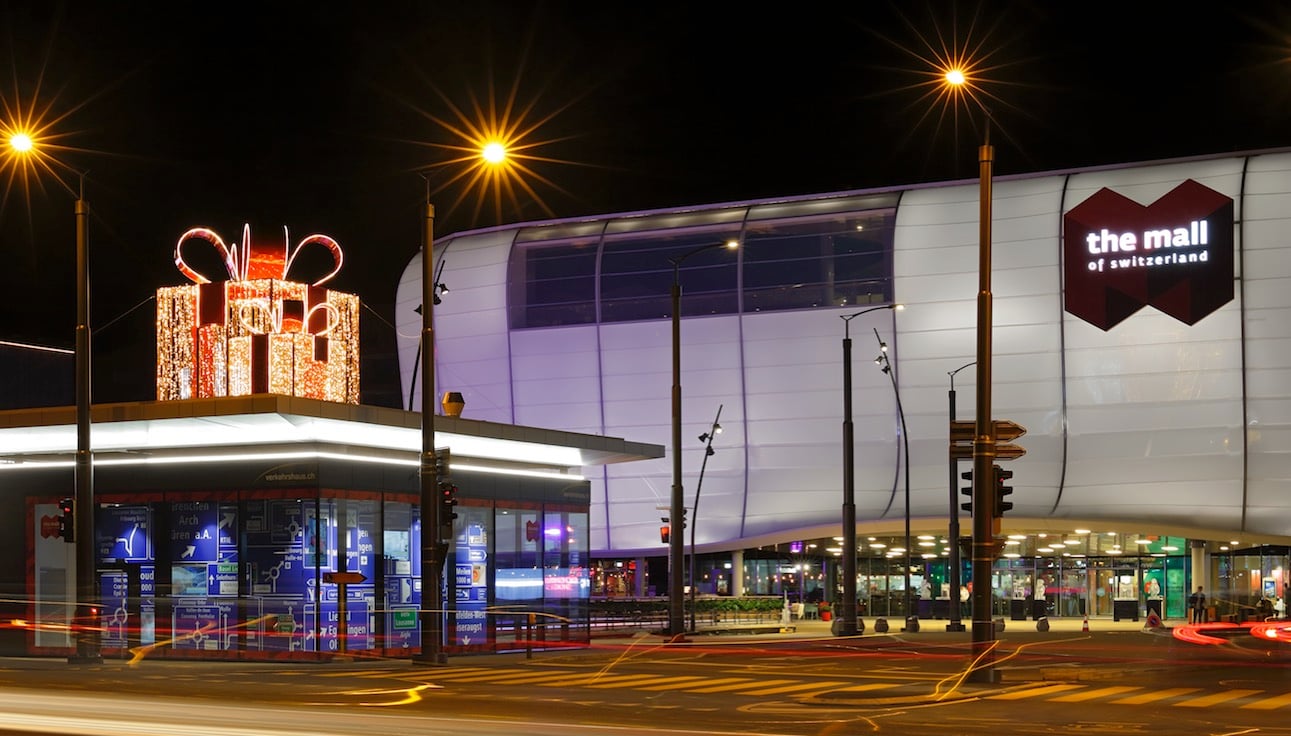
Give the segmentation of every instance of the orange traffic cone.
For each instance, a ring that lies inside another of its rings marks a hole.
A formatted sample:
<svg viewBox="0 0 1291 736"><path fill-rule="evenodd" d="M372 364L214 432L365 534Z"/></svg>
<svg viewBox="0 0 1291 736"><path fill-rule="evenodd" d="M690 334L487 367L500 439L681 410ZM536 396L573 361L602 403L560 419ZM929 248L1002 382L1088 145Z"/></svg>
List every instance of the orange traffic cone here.
<svg viewBox="0 0 1291 736"><path fill-rule="evenodd" d="M1087 633L1090 631L1089 626L1088 615L1086 614L1083 621L1082 628L1082 632Z"/></svg>

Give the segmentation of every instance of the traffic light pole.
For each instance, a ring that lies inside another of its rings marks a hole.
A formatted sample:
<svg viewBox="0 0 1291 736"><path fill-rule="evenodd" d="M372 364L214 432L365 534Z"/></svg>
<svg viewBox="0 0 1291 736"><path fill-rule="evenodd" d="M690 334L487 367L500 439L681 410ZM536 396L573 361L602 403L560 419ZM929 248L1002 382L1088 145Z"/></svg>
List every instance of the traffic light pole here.
<svg viewBox="0 0 1291 736"><path fill-rule="evenodd" d="M411 658L415 663L437 665L448 664L444 651L444 610L442 584L447 544L441 537L437 458L434 445L435 394L433 323L434 276L433 252L434 206L429 202L429 181L424 224L425 228L422 252L422 345L421 448L419 468L419 489L421 536L419 553L421 565L421 604L418 611L420 631L420 651Z"/></svg>
<svg viewBox="0 0 1291 736"><path fill-rule="evenodd" d="M974 682L995 682L994 655L994 626L992 618L992 570L995 558L994 527L994 502L995 484L993 468L996 454L994 425L991 415L992 303L991 284L991 217L993 148L989 142L989 120L985 141L979 150L979 289L977 301L976 410L973 450L972 541L972 660L974 668L967 679Z"/></svg>

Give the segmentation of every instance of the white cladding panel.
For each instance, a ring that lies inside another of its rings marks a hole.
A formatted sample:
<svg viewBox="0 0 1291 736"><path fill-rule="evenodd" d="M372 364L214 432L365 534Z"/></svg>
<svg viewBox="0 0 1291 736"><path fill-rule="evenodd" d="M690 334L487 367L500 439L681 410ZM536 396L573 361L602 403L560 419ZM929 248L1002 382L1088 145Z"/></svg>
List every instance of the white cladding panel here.
<svg viewBox="0 0 1291 736"><path fill-rule="evenodd" d="M1291 480L1284 470L1291 439L1291 206L1291 152L997 180L994 187L992 229L992 417L1024 424L1026 456L1012 463L1014 516L1113 522L1126 529L1165 524L1283 534L1291 530ZM670 323L664 320L508 331L506 269L511 232L458 237L448 249L444 279L453 289L436 313L440 385L467 393L467 417L603 434L666 446L668 458L593 469L592 549L661 555L659 508L669 504L672 481ZM792 540L799 531L837 526L841 509L844 316L858 308L831 308L687 318L682 323L682 487L689 507L704 467L696 542L736 547L752 538ZM948 374L975 360L979 191L976 183L904 191L897 210L894 254L895 298L906 310L878 310L850 322L857 520L890 533L899 530L905 509L901 427L893 386L872 362L880 339L889 345L909 435L911 517L933 525L947 513ZM1238 201L1236 299L1191 327L1147 306L1106 333L1062 311L1062 214L1105 185L1146 205L1190 177ZM400 363L407 384L419 326L401 313L419 302L416 258L399 286ZM977 367L956 372L957 419L972 420L975 410ZM724 430L707 461L697 435L707 431L720 404Z"/></svg>
<svg viewBox="0 0 1291 736"><path fill-rule="evenodd" d="M1291 452L1291 361L1291 232L1288 228L1287 213L1291 211L1291 157L1284 155L1252 157L1247 170L1241 231L1245 246L1243 280L1239 283L1246 304L1245 325L1247 468L1246 523L1253 531L1285 535L1291 525L1291 475L1286 471Z"/></svg>
<svg viewBox="0 0 1291 736"><path fill-rule="evenodd" d="M1230 303L1191 327L1148 306L1106 332L1069 315L1065 320L1069 452L1066 481L1060 509L1076 517L1131 518L1142 515L1137 509L1154 509L1147 521L1237 529L1242 515L1242 454L1241 293ZM1067 199L1071 208L1102 187L1108 187L1147 206L1189 177L1237 200L1240 194L1242 160L1222 160L1072 175ZM1233 245L1240 251L1242 241L1239 227Z"/></svg>

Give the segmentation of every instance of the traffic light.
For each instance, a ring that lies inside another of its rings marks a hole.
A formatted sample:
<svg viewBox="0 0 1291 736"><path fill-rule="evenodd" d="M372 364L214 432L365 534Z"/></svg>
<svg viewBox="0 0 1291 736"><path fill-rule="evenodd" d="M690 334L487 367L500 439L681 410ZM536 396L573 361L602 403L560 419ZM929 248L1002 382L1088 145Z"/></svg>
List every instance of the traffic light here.
<svg viewBox="0 0 1291 736"><path fill-rule="evenodd" d="M662 517L661 520L662 524L660 528L661 543L668 544L670 541L670 528L669 519L666 517Z"/></svg>
<svg viewBox="0 0 1291 736"><path fill-rule="evenodd" d="M66 497L59 501L60 512L61 512L58 522L59 535L65 542L70 543L75 542L74 498Z"/></svg>
<svg viewBox="0 0 1291 736"><path fill-rule="evenodd" d="M450 450L446 448L435 450L435 469L437 481L442 482L449 480L451 476L450 465Z"/></svg>
<svg viewBox="0 0 1291 736"><path fill-rule="evenodd" d="M970 501L961 503L961 509L971 514L972 510L972 505L971 500L973 493L972 483L973 471L969 470L962 473L961 478L968 482L968 485L961 487L961 494L968 496Z"/></svg>
<svg viewBox="0 0 1291 736"><path fill-rule="evenodd" d="M995 504L994 517L1000 517L1007 511L1011 510L1014 507L1012 503L1003 499L1013 493L1013 488L1006 484L1013 476L1013 471L1005 469L998 465L993 466L995 482Z"/></svg>
<svg viewBox="0 0 1291 736"><path fill-rule="evenodd" d="M457 517L454 507L458 504L457 496L458 488L450 481L444 481L439 481L440 506L439 523L441 527L443 539L452 536L453 522Z"/></svg>

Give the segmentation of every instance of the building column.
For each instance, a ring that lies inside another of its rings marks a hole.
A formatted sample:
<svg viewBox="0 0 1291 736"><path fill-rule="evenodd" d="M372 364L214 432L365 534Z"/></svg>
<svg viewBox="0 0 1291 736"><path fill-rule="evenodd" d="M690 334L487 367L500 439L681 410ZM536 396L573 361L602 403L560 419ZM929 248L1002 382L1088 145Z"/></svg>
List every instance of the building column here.
<svg viewBox="0 0 1291 736"><path fill-rule="evenodd" d="M1208 559L1206 552L1206 542L1202 540L1190 540L1191 554L1192 582L1185 594L1189 595L1195 591L1198 585L1203 586L1204 590L1208 596L1208 600L1212 600L1217 592L1212 590L1208 580L1208 571L1207 567Z"/></svg>
<svg viewBox="0 0 1291 736"><path fill-rule="evenodd" d="M636 570L635 568L633 596L640 598L644 597L646 588L646 579L648 575L648 566L646 558L642 557L635 558Z"/></svg>
<svg viewBox="0 0 1291 736"><path fill-rule="evenodd" d="M735 597L742 597L744 594L744 586L743 571L744 559L743 550L734 550L731 555L731 595Z"/></svg>

